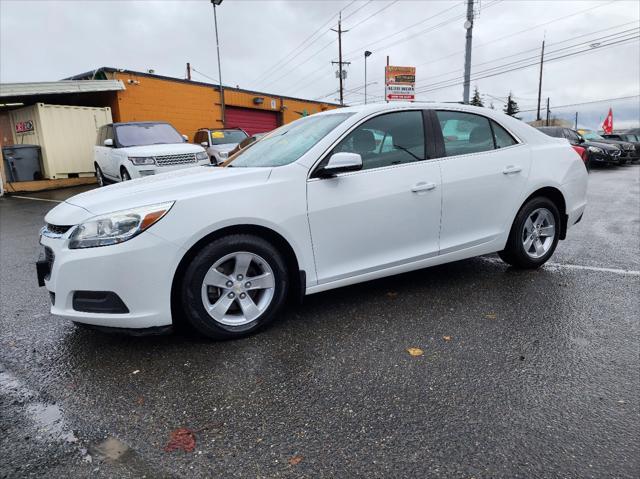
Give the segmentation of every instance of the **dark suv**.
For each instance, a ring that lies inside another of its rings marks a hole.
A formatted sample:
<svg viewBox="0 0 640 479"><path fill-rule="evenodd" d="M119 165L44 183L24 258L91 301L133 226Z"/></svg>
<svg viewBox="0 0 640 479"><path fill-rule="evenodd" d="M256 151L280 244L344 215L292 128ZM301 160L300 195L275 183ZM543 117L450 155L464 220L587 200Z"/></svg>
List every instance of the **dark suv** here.
<svg viewBox="0 0 640 479"><path fill-rule="evenodd" d="M622 156L622 152L621 148L615 145L604 142L592 141L584 139L577 131L568 128L560 127L537 127L537 129L549 136L554 137L567 139L571 145L577 145L581 146L587 150L587 168L596 164L615 164L619 165L623 163Z"/></svg>

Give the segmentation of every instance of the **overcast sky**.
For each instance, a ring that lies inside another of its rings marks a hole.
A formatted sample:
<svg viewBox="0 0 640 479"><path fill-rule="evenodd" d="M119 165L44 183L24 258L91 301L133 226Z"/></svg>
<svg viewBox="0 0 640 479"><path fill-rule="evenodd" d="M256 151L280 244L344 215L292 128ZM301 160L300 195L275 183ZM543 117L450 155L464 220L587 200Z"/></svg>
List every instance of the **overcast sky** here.
<svg viewBox="0 0 640 479"><path fill-rule="evenodd" d="M465 35L464 25L465 1L394 0L354 1L260 0L225 0L217 10L222 60L222 73L224 84L296 97L337 101L338 82L332 62L338 58L337 34L329 29L337 27L338 12L343 11L343 45L344 59L352 62L348 67L346 103L362 103L364 88L364 50L373 51L367 63L370 100L379 101L384 93L384 65L388 54L392 65L416 66L418 100L461 101ZM523 111L536 108L539 68L535 65L499 75L492 75L508 69L536 63L542 39L546 37L548 63L544 65L543 98L549 97L553 116L572 118L579 111L579 126L599 127L611 105L616 127L638 126L640 115L640 2L636 1L571 1L481 0L473 27L472 87L477 86L487 102L500 109L510 90ZM143 71L152 69L159 74L184 78L186 61L194 66L193 80L212 82L218 78L212 8L210 1L0 0L0 82L52 81L104 66ZM574 106L562 106L622 97L632 98ZM535 111L521 114L527 120L535 117Z"/></svg>

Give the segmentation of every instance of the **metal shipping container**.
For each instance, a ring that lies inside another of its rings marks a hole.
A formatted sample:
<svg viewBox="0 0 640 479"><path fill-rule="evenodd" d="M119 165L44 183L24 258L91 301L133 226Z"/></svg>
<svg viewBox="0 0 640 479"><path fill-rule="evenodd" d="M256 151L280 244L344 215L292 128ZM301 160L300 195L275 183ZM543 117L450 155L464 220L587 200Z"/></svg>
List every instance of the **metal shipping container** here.
<svg viewBox="0 0 640 479"><path fill-rule="evenodd" d="M31 106L11 111L10 118L15 144L29 144L40 145L42 150L42 159L45 178L53 179L74 176L92 176L94 171L93 160L93 148L95 144L98 129L103 125L112 122L111 109L107 107L91 107L56 105L39 103Z"/></svg>

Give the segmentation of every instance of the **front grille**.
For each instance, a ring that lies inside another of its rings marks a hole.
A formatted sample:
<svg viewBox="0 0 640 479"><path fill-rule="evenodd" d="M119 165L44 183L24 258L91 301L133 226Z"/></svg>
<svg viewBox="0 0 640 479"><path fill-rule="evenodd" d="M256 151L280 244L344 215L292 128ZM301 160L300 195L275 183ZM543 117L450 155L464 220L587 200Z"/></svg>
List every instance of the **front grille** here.
<svg viewBox="0 0 640 479"><path fill-rule="evenodd" d="M166 166L171 166L196 163L197 161L195 154L177 154L173 155L156 156L155 158L157 165L161 167Z"/></svg>
<svg viewBox="0 0 640 479"><path fill-rule="evenodd" d="M61 235L65 233L71 228L72 228L72 225L55 225L47 223L46 228L49 232L57 235Z"/></svg>
<svg viewBox="0 0 640 479"><path fill-rule="evenodd" d="M45 255L45 261L47 262L48 266L48 272L44 279L49 280L50 276L55 258L55 257L54 253L52 249L48 247L44 247Z"/></svg>
<svg viewBox="0 0 640 479"><path fill-rule="evenodd" d="M621 154L621 150L613 150L615 151L611 152L611 156L620 156Z"/></svg>

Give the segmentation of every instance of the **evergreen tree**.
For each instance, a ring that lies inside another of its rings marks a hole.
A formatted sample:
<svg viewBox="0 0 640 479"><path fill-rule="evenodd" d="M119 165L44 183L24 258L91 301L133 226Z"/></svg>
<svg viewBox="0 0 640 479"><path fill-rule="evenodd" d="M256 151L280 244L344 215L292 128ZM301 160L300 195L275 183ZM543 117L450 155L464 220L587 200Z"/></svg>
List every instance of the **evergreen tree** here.
<svg viewBox="0 0 640 479"><path fill-rule="evenodd" d="M470 101L470 105L472 105L482 107L484 106L477 85L474 90L474 93L472 98Z"/></svg>
<svg viewBox="0 0 640 479"><path fill-rule="evenodd" d="M504 108L503 110L507 115L514 116L520 111L517 102L513 99L513 95L511 91L507 99L507 103Z"/></svg>

